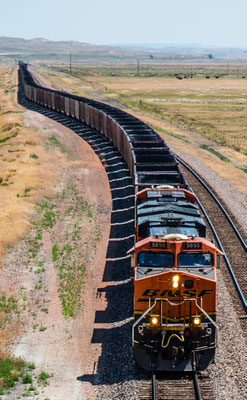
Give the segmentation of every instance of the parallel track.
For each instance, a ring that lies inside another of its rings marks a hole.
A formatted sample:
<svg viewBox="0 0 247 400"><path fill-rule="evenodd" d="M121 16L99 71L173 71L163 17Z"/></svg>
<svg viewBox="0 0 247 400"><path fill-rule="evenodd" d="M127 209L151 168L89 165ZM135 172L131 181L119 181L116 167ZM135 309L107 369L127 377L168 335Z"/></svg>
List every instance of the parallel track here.
<svg viewBox="0 0 247 400"><path fill-rule="evenodd" d="M229 214L219 200L212 190L209 187L197 173L186 163L180 158L177 155L176 158L188 171L192 173L194 177L198 180L207 191L214 200L225 216L234 231L240 242L246 253L247 251L247 246L246 242L233 221Z"/></svg>
<svg viewBox="0 0 247 400"><path fill-rule="evenodd" d="M197 196L200 204L203 204L203 210L215 229L216 236L213 229L211 229L215 241L218 242L218 245L225 254L224 261L222 267L227 283L231 282L231 287L235 288L231 292L231 293L235 292L234 298L236 306L236 310L243 326L244 330L247 336L247 277L245 267L247 263L246 256L246 243L244 239L229 213L224 209L226 208L213 192L206 184L198 174L188 165L184 161L177 157L178 160L181 164L181 170L186 177L187 181Z"/></svg>

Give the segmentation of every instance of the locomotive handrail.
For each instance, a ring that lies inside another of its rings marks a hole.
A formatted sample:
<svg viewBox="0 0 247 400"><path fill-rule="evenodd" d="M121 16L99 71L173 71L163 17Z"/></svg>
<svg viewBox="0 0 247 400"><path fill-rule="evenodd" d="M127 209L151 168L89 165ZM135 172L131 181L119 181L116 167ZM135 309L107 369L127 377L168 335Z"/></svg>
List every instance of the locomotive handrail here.
<svg viewBox="0 0 247 400"><path fill-rule="evenodd" d="M132 343L139 343L135 340L134 335L135 337L135 331L134 333L135 328L144 317L154 308L157 303L157 301L165 301L169 303L170 305L174 306L178 306L183 304L187 301L195 301L195 304L198 308L214 326L216 330L216 338L218 335L218 329L219 329L217 325L213 320L203 308L199 306L196 298L192 298L186 299L183 301L179 303L174 303L169 300L170 299L161 298L157 298L154 300L154 304L149 307L138 319L133 325L132 328Z"/></svg>

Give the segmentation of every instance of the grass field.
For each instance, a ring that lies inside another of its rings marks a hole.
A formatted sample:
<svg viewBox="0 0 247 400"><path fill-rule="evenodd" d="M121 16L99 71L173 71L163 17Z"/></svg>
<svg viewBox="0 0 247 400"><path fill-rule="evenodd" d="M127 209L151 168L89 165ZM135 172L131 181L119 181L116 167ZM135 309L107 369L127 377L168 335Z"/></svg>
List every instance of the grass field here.
<svg viewBox="0 0 247 400"><path fill-rule="evenodd" d="M188 82L179 88L175 81L174 86L170 87L170 82L162 81L163 88L153 90L147 89L117 90L118 99L132 107L140 109L142 111L150 113L187 126L193 128L215 140L218 143L226 145L247 155L247 134L246 130L247 122L247 85L245 85L246 91L241 88L237 80L235 87L229 87L228 82L222 80L223 87L216 86L203 81L193 82Z"/></svg>
<svg viewBox="0 0 247 400"><path fill-rule="evenodd" d="M243 154L247 154L247 134L246 130L247 122L247 70L244 66L238 65L231 67L216 65L212 66L194 65L160 66L140 65L139 76L136 65L128 66L124 65L120 66L100 65L102 66L73 66L73 77L80 79L84 89L88 86L103 91L105 96L116 99L132 108L136 109L142 112L172 121L194 129L212 139L217 143L227 146ZM70 72L66 66L54 66L51 72L54 76L61 74L68 77Z"/></svg>
<svg viewBox="0 0 247 400"><path fill-rule="evenodd" d="M72 65L73 76L111 76L132 77L136 76L143 77L160 77L173 78L179 76L185 78L216 78L216 79L225 77L232 78L239 78L243 79L247 78L247 66L244 64L237 64L230 67L227 62L225 64L221 63L204 64L200 63L175 63L165 64L157 63L153 64L149 62L136 61L131 64L115 64L111 63L82 65L76 64ZM53 65L52 69L57 72L71 73L68 65L64 64L62 65Z"/></svg>

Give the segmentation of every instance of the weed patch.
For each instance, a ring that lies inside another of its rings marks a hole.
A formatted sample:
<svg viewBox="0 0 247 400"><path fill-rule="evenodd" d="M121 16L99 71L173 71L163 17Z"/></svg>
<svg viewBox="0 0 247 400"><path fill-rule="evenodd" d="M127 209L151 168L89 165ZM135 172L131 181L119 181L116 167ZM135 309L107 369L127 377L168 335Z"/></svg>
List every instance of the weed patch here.
<svg viewBox="0 0 247 400"><path fill-rule="evenodd" d="M0 131L0 144L6 142L8 140L17 136L19 132L20 131L16 130L14 131L5 133L1 133Z"/></svg>
<svg viewBox="0 0 247 400"><path fill-rule="evenodd" d="M51 198L47 197L46 198L46 199L40 203L37 204L37 210L41 217L35 224L41 228L53 228L59 215L59 212L55 211L57 207L53 202Z"/></svg>
<svg viewBox="0 0 247 400"><path fill-rule="evenodd" d="M0 394L4 394L5 389L9 389L15 386L15 385L19 380L25 370L25 362L21 359L17 359L8 357L0 361L0 386L2 393Z"/></svg>
<svg viewBox="0 0 247 400"><path fill-rule="evenodd" d="M24 376L23 374L22 381L24 384L31 384L33 381L32 375L28 374L25 374Z"/></svg>
<svg viewBox="0 0 247 400"><path fill-rule="evenodd" d="M58 254L59 248L57 244L55 244L54 246L53 244L52 251L52 261L55 262L57 260L58 256Z"/></svg>
<svg viewBox="0 0 247 400"><path fill-rule="evenodd" d="M19 314L20 312L19 306L18 303L18 298L17 298L13 296L7 297L7 296L4 292L0 297L0 310L3 314L3 316L1 319L0 324L0 328L3 329L4 329L7 322L11 317L13 314Z"/></svg>
<svg viewBox="0 0 247 400"><path fill-rule="evenodd" d="M34 234L34 236L28 239L27 242L29 246L28 245L28 250L31 258L36 258L37 255L42 245L42 231L39 226L39 228Z"/></svg>
<svg viewBox="0 0 247 400"><path fill-rule="evenodd" d="M38 392L37 388L33 384L35 379L39 383L41 383L38 377L36 378L29 372L35 370L35 365L32 363L26 363L23 359L19 358L9 357L5 357L0 360L0 395L9 394L11 389L15 387L17 383L21 383L26 386L27 385L29 386L24 389L25 397L29 396L31 392L35 392L36 395ZM53 375L49 375L50 378Z"/></svg>
<svg viewBox="0 0 247 400"><path fill-rule="evenodd" d="M31 190L30 188L26 188L24 191L24 192L21 196L18 192L17 195L17 197L20 198L25 198L30 197L30 194L29 194Z"/></svg>
<svg viewBox="0 0 247 400"><path fill-rule="evenodd" d="M38 378L38 382L43 385L46 386L48 385L48 379L52 377L54 375L50 374L47 373L43 371L39 374Z"/></svg>
<svg viewBox="0 0 247 400"><path fill-rule="evenodd" d="M48 329L47 328L46 326L41 326L39 329L40 332L43 332Z"/></svg>
<svg viewBox="0 0 247 400"><path fill-rule="evenodd" d="M36 367L34 363L28 363L27 366L29 370L34 370Z"/></svg>
<svg viewBox="0 0 247 400"><path fill-rule="evenodd" d="M60 143L56 136L53 135L47 139L45 143L47 151L48 150L49 150L54 147L55 147L59 148L62 153L66 153L68 151L66 147Z"/></svg>
<svg viewBox="0 0 247 400"><path fill-rule="evenodd" d="M246 173L247 173L247 168L243 168L238 166L235 167L242 171Z"/></svg>
<svg viewBox="0 0 247 400"><path fill-rule="evenodd" d="M48 380L54 375L43 371L39 374L37 376L33 375L35 368L36 368L34 363L26 363L23 359L19 358L9 357L10 356L4 357L2 356L0 360L0 395L10 395L11 391L17 384L24 385L24 390L22 394L23 397L28 397L39 394L38 388L34 385L46 386L49 384Z"/></svg>
<svg viewBox="0 0 247 400"><path fill-rule="evenodd" d="M212 148L205 145L202 145L199 147L213 154L222 160L222 161L227 162L231 162L231 160L220 153Z"/></svg>
<svg viewBox="0 0 247 400"><path fill-rule="evenodd" d="M79 310L81 304L80 300L81 298L81 294L84 283L85 273L85 265L75 265L61 264L59 267L59 277L61 281L59 290L63 308L63 312L66 317L74 317ZM76 267L76 272L74 271Z"/></svg>
<svg viewBox="0 0 247 400"><path fill-rule="evenodd" d="M87 217L90 219L94 218L93 217L93 212L92 207L89 203L85 201L86 202L83 202L82 206L82 210L86 212L87 213Z"/></svg>
<svg viewBox="0 0 247 400"><path fill-rule="evenodd" d="M38 278L35 285L35 290L42 290L46 292L45 287L45 283L43 274L46 270L44 264L42 252L42 242L43 232L47 231L50 236L50 240L54 242L51 251L51 257L58 274L59 280L59 296L61 301L63 313L65 317L75 317L81 308L82 302L82 294L85 282L86 272L86 264L94 255L100 238L100 234L94 214L93 206L79 195L74 187L70 185L52 197L46 196L36 207L37 217L33 223L34 229L26 241L28 249L29 258L34 259L30 271L33 271ZM64 226L62 230L55 233L54 228L59 221L63 221ZM43 326L38 327L35 323L33 330L45 331L48 328ZM44 313L50 312L47 307L38 305L39 310ZM82 234L86 235L87 239L83 246L80 242L82 239Z"/></svg>
<svg viewBox="0 0 247 400"><path fill-rule="evenodd" d="M67 228L59 238L59 241L64 244L60 246L57 241L52 248L52 260L55 264L60 281L59 289L59 293L63 309L63 313L65 317L73 317L79 312L81 305L81 296L85 282L86 270L86 258L85 254L89 251L89 245L83 246L77 246L80 242L83 228L87 229L90 239L91 249L95 251L97 243L100 239L99 232L95 230L96 223L92 205L79 196L73 186L68 186L60 195L59 202L64 201L66 206L64 209L64 215L61 215L61 219L68 219Z"/></svg>
<svg viewBox="0 0 247 400"><path fill-rule="evenodd" d="M38 159L39 157L35 154L33 153L32 155L31 153L29 157L34 159Z"/></svg>
<svg viewBox="0 0 247 400"><path fill-rule="evenodd" d="M55 225L56 221L56 216L55 212L51 211L48 211L44 213L42 222L42 226L45 228L51 228Z"/></svg>

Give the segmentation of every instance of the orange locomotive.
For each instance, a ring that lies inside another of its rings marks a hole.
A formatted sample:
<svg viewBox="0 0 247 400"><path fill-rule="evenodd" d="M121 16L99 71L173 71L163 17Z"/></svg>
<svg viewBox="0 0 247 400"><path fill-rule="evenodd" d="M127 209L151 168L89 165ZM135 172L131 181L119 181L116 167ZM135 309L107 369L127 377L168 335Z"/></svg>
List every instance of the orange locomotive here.
<svg viewBox="0 0 247 400"><path fill-rule="evenodd" d="M173 187L160 187L155 188L147 188L137 194L136 203L136 245L128 252L132 254L132 265L135 269L135 282L134 305L135 321L133 325L132 337L135 359L145 370L180 371L204 370L214 359L217 337L216 312L216 286L217 280L216 265L220 252L213 243L204 238L206 232L206 228L198 210L194 194L185 189L177 189Z"/></svg>

